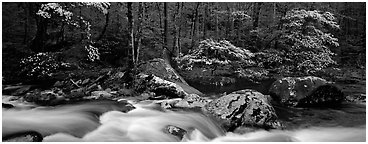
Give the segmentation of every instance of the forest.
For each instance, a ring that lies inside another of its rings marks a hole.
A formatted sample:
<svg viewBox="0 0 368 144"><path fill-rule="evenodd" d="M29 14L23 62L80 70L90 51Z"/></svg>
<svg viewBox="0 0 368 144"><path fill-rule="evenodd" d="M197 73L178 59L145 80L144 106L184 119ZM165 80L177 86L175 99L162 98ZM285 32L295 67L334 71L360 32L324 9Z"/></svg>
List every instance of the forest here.
<svg viewBox="0 0 368 144"><path fill-rule="evenodd" d="M261 141L365 141L365 115L366 31L366 2L361 2L2 2L2 71L3 141ZM320 132L321 136L311 140L306 137L310 133ZM112 122L124 128L119 129L109 126ZM321 134L329 134L337 139L328 139ZM136 132L130 126L138 126ZM344 135L344 130L353 133ZM145 125L149 125L150 130L146 130ZM271 133L261 133L261 129ZM135 123L128 120L137 119ZM130 124L122 126L121 122ZM106 137L100 135L108 133Z"/></svg>

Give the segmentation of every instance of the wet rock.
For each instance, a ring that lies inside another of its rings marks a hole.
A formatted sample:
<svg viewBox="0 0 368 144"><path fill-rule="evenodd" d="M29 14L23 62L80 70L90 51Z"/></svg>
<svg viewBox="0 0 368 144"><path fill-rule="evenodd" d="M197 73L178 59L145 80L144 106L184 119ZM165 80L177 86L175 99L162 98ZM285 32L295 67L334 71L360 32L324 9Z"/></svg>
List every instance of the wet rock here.
<svg viewBox="0 0 368 144"><path fill-rule="evenodd" d="M62 87L64 85L62 81L58 81L54 83L53 87Z"/></svg>
<svg viewBox="0 0 368 144"><path fill-rule="evenodd" d="M88 84L90 81L90 79L88 78L84 80L83 80L81 84L84 85Z"/></svg>
<svg viewBox="0 0 368 144"><path fill-rule="evenodd" d="M324 79L318 77L310 76L305 77L289 77L281 78L275 81L272 85L269 91L273 98L283 104L289 106L303 106L322 105L326 104L328 105L336 103L340 103L343 98L343 93L336 87L332 85Z"/></svg>
<svg viewBox="0 0 368 144"><path fill-rule="evenodd" d="M37 89L37 90L31 92L26 94L26 96L24 97L26 101L31 102L33 102L39 105L45 105L43 106L52 105L57 105L62 103L65 102L65 95L62 91L61 89L55 88L51 90L46 90L42 91Z"/></svg>
<svg viewBox="0 0 368 144"><path fill-rule="evenodd" d="M345 100L349 102L361 103L365 103L366 101L366 94L351 94L353 95L349 95L345 97Z"/></svg>
<svg viewBox="0 0 368 144"><path fill-rule="evenodd" d="M344 95L342 91L337 87L333 85L327 84L328 85L324 85L320 86L314 90L311 94L304 98L300 100L298 106L308 107L309 106L330 107L339 106L344 99Z"/></svg>
<svg viewBox="0 0 368 144"><path fill-rule="evenodd" d="M85 92L86 92L85 88L77 88L79 89L74 89L70 91L69 98L73 99L77 99L82 98L86 95Z"/></svg>
<svg viewBox="0 0 368 144"><path fill-rule="evenodd" d="M202 108L203 107L207 104L208 100L204 98L199 96L196 94L190 94L186 96L185 95L184 99L175 104L174 106L177 107L191 108L198 107Z"/></svg>
<svg viewBox="0 0 368 144"><path fill-rule="evenodd" d="M103 98L111 98L113 95L108 92L104 91L94 91L92 92L91 93L91 97L96 99Z"/></svg>
<svg viewBox="0 0 368 144"><path fill-rule="evenodd" d="M142 73L146 74L147 75L154 75L159 77L165 80L175 82L180 82L185 84L188 85L186 81L172 68L170 64L165 61L164 59L158 58L156 59L154 59L142 64L138 67L138 70Z"/></svg>
<svg viewBox="0 0 368 144"><path fill-rule="evenodd" d="M43 138L41 134L37 132L33 131L29 131L25 132L21 132L12 134L11 135L3 136L2 141L5 142L42 142Z"/></svg>
<svg viewBox="0 0 368 144"><path fill-rule="evenodd" d="M145 91L154 92L156 97L160 97L160 95L163 99L168 98L182 98L188 94L181 86L173 82L168 81L154 75L150 75L142 74L142 73L138 75L138 86L136 86L138 91Z"/></svg>
<svg viewBox="0 0 368 144"><path fill-rule="evenodd" d="M131 89L122 88L118 90L118 94L124 96L133 96L134 95L134 91L135 90Z"/></svg>
<svg viewBox="0 0 368 144"><path fill-rule="evenodd" d="M176 126L169 125L163 129L164 132L175 136L176 137L180 140L182 140L184 136L187 132L187 131L181 128Z"/></svg>
<svg viewBox="0 0 368 144"><path fill-rule="evenodd" d="M208 103L203 109L205 111L213 115L221 120L224 120L224 126L228 131L232 131L241 126L252 126L266 128L278 128L281 126L278 120L277 121L277 116L274 109L268 102L267 98L262 94L254 90L246 89L244 90L239 90L223 96Z"/></svg>
<svg viewBox="0 0 368 144"><path fill-rule="evenodd" d="M30 91L34 86L30 85L22 85L18 86L10 86L4 87L2 91L4 95L5 94L8 94L16 96L23 95Z"/></svg>
<svg viewBox="0 0 368 144"><path fill-rule="evenodd" d="M9 109L14 107L14 105L6 103L2 103L2 108Z"/></svg>
<svg viewBox="0 0 368 144"><path fill-rule="evenodd" d="M192 70L188 71L181 71L181 73L185 79L186 79L191 82L196 83L203 85L209 85L224 86L232 84L236 82L236 78L228 76L235 76L235 74L230 68L222 67L217 67L219 68L215 70L208 68L206 68L204 64L203 66L193 67ZM224 69L225 70L220 70L220 69Z"/></svg>

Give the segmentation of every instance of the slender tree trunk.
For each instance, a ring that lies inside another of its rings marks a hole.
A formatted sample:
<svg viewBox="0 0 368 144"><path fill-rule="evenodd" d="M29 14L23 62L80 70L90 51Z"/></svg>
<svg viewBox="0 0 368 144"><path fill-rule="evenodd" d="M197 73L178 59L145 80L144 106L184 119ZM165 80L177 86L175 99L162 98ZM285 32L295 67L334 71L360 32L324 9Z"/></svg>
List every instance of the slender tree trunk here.
<svg viewBox="0 0 368 144"><path fill-rule="evenodd" d="M259 24L259 18L261 6L261 3L259 2L257 2L253 5L255 5L253 11L254 9L254 16L253 29L257 29Z"/></svg>
<svg viewBox="0 0 368 144"><path fill-rule="evenodd" d="M29 8L28 3L25 3L24 6L25 17L24 24L24 35L23 44L26 44L27 43L28 33L29 18L29 10L28 10Z"/></svg>
<svg viewBox="0 0 368 144"><path fill-rule="evenodd" d="M110 15L108 11L105 15L105 24L102 31L98 37L96 41L100 40L102 38L106 31L109 23L108 24L109 20Z"/></svg>
<svg viewBox="0 0 368 144"><path fill-rule="evenodd" d="M168 36L169 38L168 31L168 18L169 20L168 13L168 9L167 11L168 7L167 2L164 2L164 45L167 50L168 48Z"/></svg>
<svg viewBox="0 0 368 144"><path fill-rule="evenodd" d="M216 28L216 40L219 40L219 25L218 14L219 8L217 3L214 3L216 8L215 9L215 14L216 20L215 18L216 24L215 23Z"/></svg>
<svg viewBox="0 0 368 144"><path fill-rule="evenodd" d="M138 39L137 42L137 46L135 54L136 54L135 57L135 63L138 64L139 60L139 52L141 48L141 41L143 36L142 34L143 20L142 20L145 14L144 13L144 8L145 6L143 2L139 2L138 11L138 17L137 34Z"/></svg>
<svg viewBox="0 0 368 144"><path fill-rule="evenodd" d="M201 3L199 1L196 6L194 19L193 28L192 35L192 39L191 48L193 48L195 43L196 37L197 39L197 34L196 29L198 21L198 10Z"/></svg>
<svg viewBox="0 0 368 144"><path fill-rule="evenodd" d="M169 19L168 14L168 7L167 2L164 2L164 41L163 56L167 63L169 63L171 66L171 58L173 55L172 51L170 49L169 51L168 44L168 36L169 38L168 31L168 20L169 22L168 17Z"/></svg>
<svg viewBox="0 0 368 144"><path fill-rule="evenodd" d="M278 23L275 21L277 20L276 17L276 4L277 3L273 2L273 24L274 24Z"/></svg>
<svg viewBox="0 0 368 144"><path fill-rule="evenodd" d="M37 16L36 25L37 26L36 35L31 44L31 49L35 52L44 52L45 50L45 43L47 35L47 32L48 20L44 18L41 16Z"/></svg>
<svg viewBox="0 0 368 144"><path fill-rule="evenodd" d="M234 8L234 4L230 9L230 33L231 31L230 36L233 37L234 35L234 16L233 18L232 14L234 10L233 6Z"/></svg>
<svg viewBox="0 0 368 144"><path fill-rule="evenodd" d="M83 25L82 20L83 19L79 18L80 32L80 41L84 40L83 39L83 31L82 27ZM79 16L82 17L82 7L80 4L79 9Z"/></svg>
<svg viewBox="0 0 368 144"><path fill-rule="evenodd" d="M163 50L165 47L164 44L165 46L164 39L164 33L162 29L163 29L162 22L162 17L161 12L160 5L157 1L156 5L158 9L159 19L160 30L161 40Z"/></svg>
<svg viewBox="0 0 368 144"><path fill-rule="evenodd" d="M128 30L130 34L129 37L129 47L131 48L130 55L131 59L129 61L129 66L130 68L134 68L135 67L134 48L134 31L133 26L134 28L134 23L132 11L132 2L128 2L127 5L127 10L128 26Z"/></svg>
<svg viewBox="0 0 368 144"><path fill-rule="evenodd" d="M179 2L177 2L177 10L176 15L174 19L175 19L175 34L173 42L173 45L175 50L172 51L175 52L176 56L180 56L179 42L180 36L180 31L181 15L181 3Z"/></svg>
<svg viewBox="0 0 368 144"><path fill-rule="evenodd" d="M203 39L206 39L207 37L207 30L208 16L208 2L206 2L205 5L204 13L203 22Z"/></svg>
<svg viewBox="0 0 368 144"><path fill-rule="evenodd" d="M228 7L226 8L227 10L228 17L227 18L226 33L226 39L229 39L231 35L231 29L232 31L231 26L231 11L229 5L227 4L226 6Z"/></svg>

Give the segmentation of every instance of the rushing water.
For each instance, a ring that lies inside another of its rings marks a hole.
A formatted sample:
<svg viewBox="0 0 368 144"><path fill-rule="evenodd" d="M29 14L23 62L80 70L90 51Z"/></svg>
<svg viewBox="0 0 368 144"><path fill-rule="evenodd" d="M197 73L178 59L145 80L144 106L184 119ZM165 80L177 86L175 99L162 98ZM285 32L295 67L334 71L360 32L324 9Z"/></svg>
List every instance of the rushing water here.
<svg viewBox="0 0 368 144"><path fill-rule="evenodd" d="M44 136L44 141L100 141L137 141L142 142L153 141L157 142L162 141L176 142L177 141L192 141L196 142L203 141L235 141L239 142L256 141L358 141L365 141L366 130L364 125L352 127L343 127L339 126L331 127L312 127L300 129L288 130L275 130L267 131L263 130L242 134L238 134L229 132L225 133L213 120L199 113L180 111L172 111L161 109L157 105L153 104L133 103L135 109L125 113L120 111L123 109L117 104L113 102L90 102L81 104L63 106L55 108L12 109L3 109L2 129L3 133L3 137L12 133L31 130L39 132ZM169 125L177 126L187 131L182 140L170 134L164 132L163 129Z"/></svg>

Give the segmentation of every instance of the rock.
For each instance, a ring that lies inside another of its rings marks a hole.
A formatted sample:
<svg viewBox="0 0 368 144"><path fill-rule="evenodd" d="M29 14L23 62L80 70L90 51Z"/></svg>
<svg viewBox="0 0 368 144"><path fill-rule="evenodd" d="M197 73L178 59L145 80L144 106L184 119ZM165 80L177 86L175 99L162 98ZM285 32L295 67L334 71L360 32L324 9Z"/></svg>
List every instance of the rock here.
<svg viewBox="0 0 368 144"><path fill-rule="evenodd" d="M62 81L58 81L54 83L53 87L62 87L63 86L63 82Z"/></svg>
<svg viewBox="0 0 368 144"><path fill-rule="evenodd" d="M77 88L79 89L75 89L71 90L70 95L69 93L69 98L73 99L77 99L82 98L86 95L85 92L85 88Z"/></svg>
<svg viewBox="0 0 368 144"><path fill-rule="evenodd" d="M14 107L14 105L5 103L2 103L2 108L9 109Z"/></svg>
<svg viewBox="0 0 368 144"><path fill-rule="evenodd" d="M176 137L180 140L182 140L184 136L187 132L187 131L181 128L176 126L169 125L163 129L164 132L172 135Z"/></svg>
<svg viewBox="0 0 368 144"><path fill-rule="evenodd" d="M110 88L106 88L105 91L110 93L112 90Z"/></svg>
<svg viewBox="0 0 368 144"><path fill-rule="evenodd" d="M90 82L90 79L88 78L84 80L83 80L81 84L84 85L85 85Z"/></svg>
<svg viewBox="0 0 368 144"><path fill-rule="evenodd" d="M114 79L119 79L123 78L123 77L125 74L125 72L120 72L120 71L116 73L111 77Z"/></svg>
<svg viewBox="0 0 368 144"><path fill-rule="evenodd" d="M304 98L300 100L298 106L306 107L309 106L332 107L340 105L341 103L344 99L345 98L343 92L337 87L333 85L327 84L328 85L324 85L320 86L314 90L311 94Z"/></svg>
<svg viewBox="0 0 368 144"><path fill-rule="evenodd" d="M306 106L319 105L337 103L341 102L343 98L343 93L335 86L331 85L325 80L321 78L312 76L305 77L289 77L281 78L275 81L272 85L269 91L273 98L283 104L289 106Z"/></svg>
<svg viewBox="0 0 368 144"><path fill-rule="evenodd" d="M168 81L154 75L148 75L140 73L138 76L138 86L136 86L138 91L147 91L154 92L157 97L165 96L161 98L182 98L187 95L188 95L188 93L184 91L184 89L179 85L173 82Z"/></svg>
<svg viewBox="0 0 368 144"><path fill-rule="evenodd" d="M2 98L3 108L13 108L11 107L26 109L34 108L36 106L34 105L36 104L25 101L23 96L15 96L3 95Z"/></svg>
<svg viewBox="0 0 368 144"><path fill-rule="evenodd" d="M16 96L23 95L30 91L34 86L32 85L22 85L18 86L10 86L3 88L3 94L8 94Z"/></svg>
<svg viewBox="0 0 368 144"><path fill-rule="evenodd" d="M25 131L27 132L22 132L11 134L12 135L3 136L2 141L5 142L42 142L43 138L41 134L37 132L33 131Z"/></svg>
<svg viewBox="0 0 368 144"><path fill-rule="evenodd" d="M102 98L111 98L112 96L113 95L108 92L104 91L93 91L92 93L91 91L91 96L97 99Z"/></svg>
<svg viewBox="0 0 368 144"><path fill-rule="evenodd" d="M60 89L56 88L55 89L49 90L43 90L45 91L38 90L32 91L34 92L27 93L25 97L24 97L26 101L31 102L33 102L39 105L49 106L50 105L57 105L62 103L65 102L65 94Z"/></svg>
<svg viewBox="0 0 368 144"><path fill-rule="evenodd" d="M180 82L185 84L188 85L186 81L172 68L170 64L165 61L164 59L158 58L156 59L154 59L140 65L139 64L138 70L142 73L146 74L147 75L151 75L151 74L159 77L165 80L173 82Z"/></svg>
<svg viewBox="0 0 368 144"><path fill-rule="evenodd" d="M192 70L188 71L181 71L181 73L185 79L186 79L191 82L196 83L203 85L209 85L224 86L232 84L236 82L236 78L232 77L228 77L232 75L236 76L234 75L236 74L229 69L227 70L221 70L222 71L220 75L220 70L214 70L209 68L204 67L206 66L204 64L203 66L193 67ZM221 69L225 69L227 68L223 68Z"/></svg>
<svg viewBox="0 0 368 144"><path fill-rule="evenodd" d="M191 108L198 107L202 108L203 107L207 104L208 101L204 98L199 96L196 94L190 94L186 96L185 95L184 99L175 104L174 106L177 107Z"/></svg>
<svg viewBox="0 0 368 144"><path fill-rule="evenodd" d="M349 95L345 97L345 100L349 102L361 103L365 103L366 101L366 94L351 94L353 95Z"/></svg>
<svg viewBox="0 0 368 144"><path fill-rule="evenodd" d="M120 95L127 96L133 96L134 94L134 90L125 88L122 88L118 90L118 94Z"/></svg>
<svg viewBox="0 0 368 144"><path fill-rule="evenodd" d="M223 96L208 103L203 109L204 111L208 112L216 117L221 120L225 120L224 126L228 131L232 131L241 126L252 126L266 128L278 128L281 126L277 119L277 116L273 107L269 104L264 95L256 91L248 89L243 90L239 90Z"/></svg>

